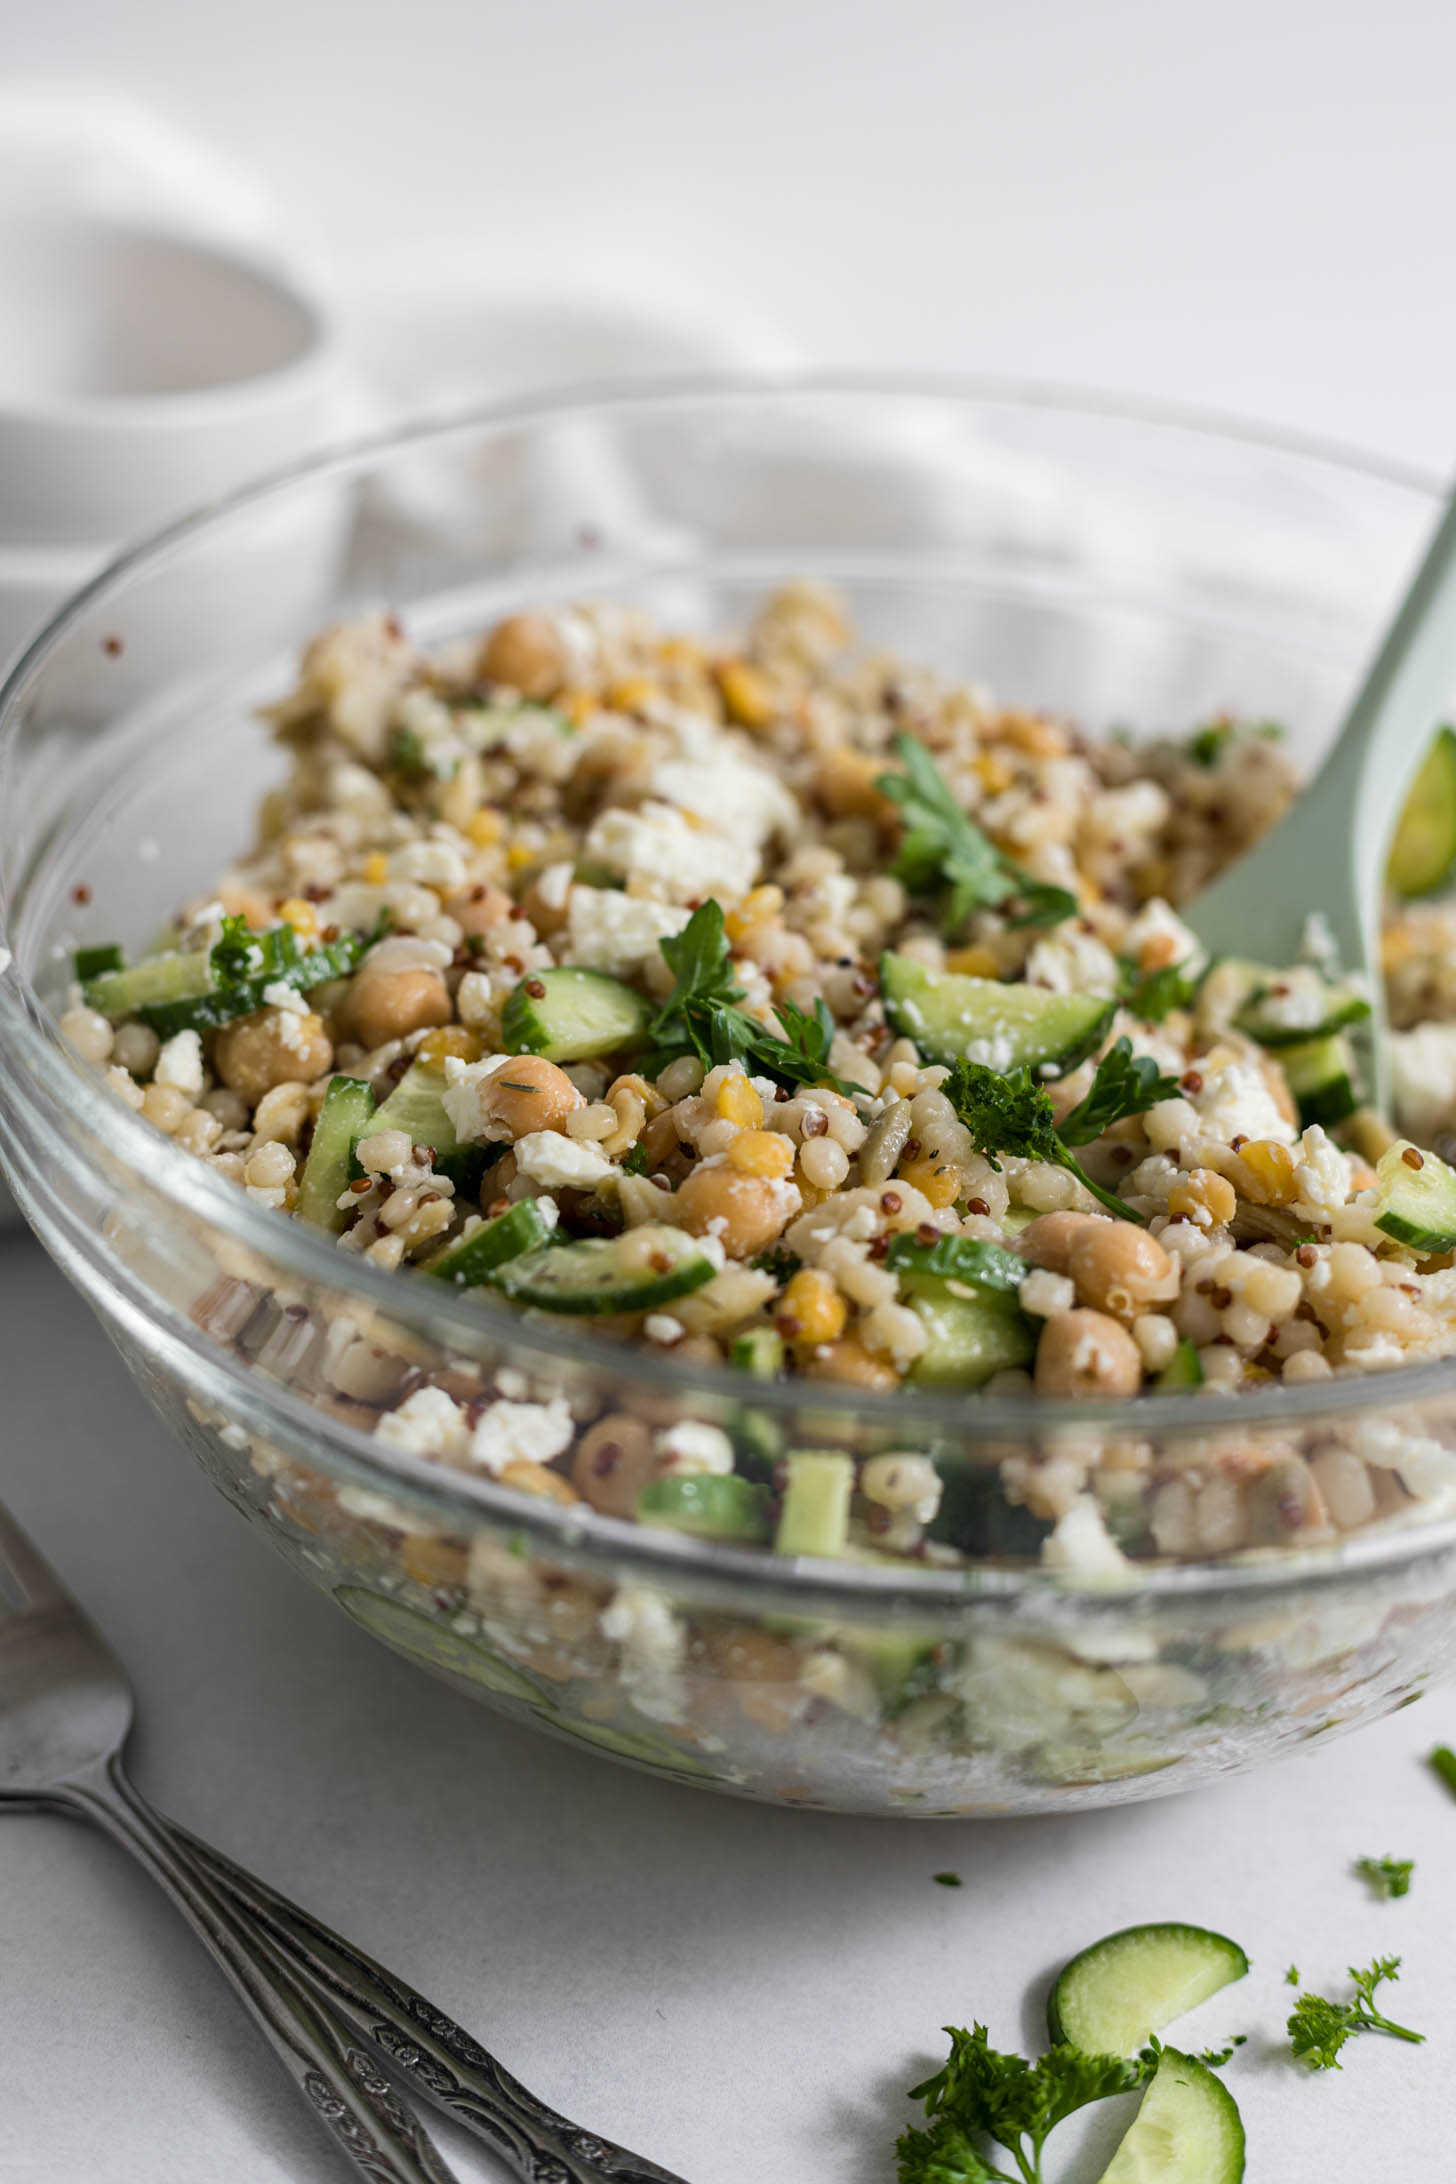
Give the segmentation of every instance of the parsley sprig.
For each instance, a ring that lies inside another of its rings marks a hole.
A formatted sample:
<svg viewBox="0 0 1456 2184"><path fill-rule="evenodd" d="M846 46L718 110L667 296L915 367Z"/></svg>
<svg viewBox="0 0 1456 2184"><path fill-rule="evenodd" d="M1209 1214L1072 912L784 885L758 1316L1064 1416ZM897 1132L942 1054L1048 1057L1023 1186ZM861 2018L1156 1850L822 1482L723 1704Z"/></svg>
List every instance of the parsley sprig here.
<svg viewBox="0 0 1456 2184"><path fill-rule="evenodd" d="M1048 1094L1025 1066L1003 1075L983 1065L958 1060L944 1089L980 1151L999 1169L999 1153L1055 1164L1073 1174L1103 1205L1122 1218L1141 1219L1122 1199L1091 1180L1076 1159L1074 1149L1092 1142L1115 1123L1177 1095L1177 1079L1164 1075L1152 1057L1134 1055L1130 1040L1123 1035L1100 1062L1086 1097L1059 1122Z"/></svg>
<svg viewBox="0 0 1456 2184"><path fill-rule="evenodd" d="M893 873L914 896L938 895L942 923L947 933L960 927L973 910L1015 905L1015 925L1051 926L1077 914L1076 898L1066 890L1038 880L1008 860L958 804L925 745L915 738L901 733L893 745L904 772L879 774L875 787L900 808L904 826Z"/></svg>
<svg viewBox="0 0 1456 2184"><path fill-rule="evenodd" d="M1355 1862L1355 1872L1369 1884L1376 1895L1384 1900L1403 1897L1409 1893L1414 1866L1414 1860L1399 1860L1389 1857L1361 1856Z"/></svg>
<svg viewBox="0 0 1456 2184"><path fill-rule="evenodd" d="M897 2143L898 2184L1043 2184L1042 2149L1056 2124L1089 2103L1140 2087L1156 2068L1156 2046L1135 2059L1088 2055L1070 2044L1057 2044L1035 2061L992 2050L986 2028L977 2023L972 2031L948 2026L951 2054L944 2068L912 2090L910 2097L926 2104L927 2128L906 2130ZM987 2140L1004 2149L1015 2164L1014 2172L994 2165L982 2146Z"/></svg>
<svg viewBox="0 0 1456 2184"><path fill-rule="evenodd" d="M1340 2068L1339 2051L1350 2037L1368 2031L1377 2031L1413 2044L1421 2044L1426 2036L1390 2021L1375 2006L1374 1995L1378 1985L1398 1978L1400 1957L1376 1959L1364 1970L1351 1967L1348 1974L1356 1990L1356 2001L1341 2004L1312 1993L1301 1993L1287 2023L1294 2055L1306 2058L1314 2069Z"/></svg>
<svg viewBox="0 0 1456 2184"><path fill-rule="evenodd" d="M711 898L699 906L681 932L660 941L662 955L676 976L672 993L649 1027L653 1048L649 1065L656 1075L673 1060L692 1053L709 1067L736 1060L787 1088L824 1085L852 1097L858 1089L833 1073L827 1061L837 1025L822 996L817 997L812 1015L787 1000L775 1001L775 1012L783 1026L782 1037L738 1006L747 996L735 980L721 905Z"/></svg>
<svg viewBox="0 0 1456 2184"><path fill-rule="evenodd" d="M1190 974L1186 964L1171 964L1146 974L1139 974L1135 964L1122 958L1124 976L1120 997L1132 1015L1145 1021L1161 1023L1173 1010L1190 1008L1197 995L1200 979Z"/></svg>

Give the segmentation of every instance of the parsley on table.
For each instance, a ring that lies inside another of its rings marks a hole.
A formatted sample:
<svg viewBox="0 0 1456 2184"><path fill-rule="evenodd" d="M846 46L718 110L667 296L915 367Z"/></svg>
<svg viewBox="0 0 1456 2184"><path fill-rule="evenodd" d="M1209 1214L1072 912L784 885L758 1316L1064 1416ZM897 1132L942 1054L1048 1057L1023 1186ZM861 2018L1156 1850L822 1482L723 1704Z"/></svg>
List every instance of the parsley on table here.
<svg viewBox="0 0 1456 2184"><path fill-rule="evenodd" d="M1231 2035L1222 2047L1217 2049L1209 2048L1199 2052L1192 2058L1212 2070L1219 2070L1228 2063L1237 2049L1247 2044L1248 2034Z"/></svg>
<svg viewBox="0 0 1456 2184"><path fill-rule="evenodd" d="M1069 2044L1056 2044L1035 2062L990 2049L987 2029L978 2023L972 2031L947 2026L952 2052L943 2069L911 2091L910 2098L925 2102L927 2128L906 2130L897 2143L898 2184L1043 2184L1042 2149L1054 2126L1088 2103L1141 2087L1156 2065L1157 2049L1147 2050L1136 2060L1086 2054ZM983 2148L986 2141L1005 2149L1015 2165L1014 2173L993 2165Z"/></svg>
<svg viewBox="0 0 1456 2184"><path fill-rule="evenodd" d="M1072 1173L1100 1202L1122 1218L1141 1219L1122 1200L1093 1181L1076 1161L1074 1149L1090 1143L1115 1123L1177 1095L1178 1084L1149 1057L1133 1055L1130 1039L1123 1035L1100 1062L1087 1096L1058 1123L1049 1095L1025 1066L1005 1074L963 1059L955 1064L944 1089L980 1152L999 1168L998 1154L1004 1153L1060 1166Z"/></svg>
<svg viewBox="0 0 1456 2184"><path fill-rule="evenodd" d="M1414 1861L1380 1857L1362 1856L1355 1861L1355 1872L1367 1881L1377 1896L1386 1899L1403 1897L1409 1893Z"/></svg>
<svg viewBox="0 0 1456 2184"><path fill-rule="evenodd" d="M932 1876L935 1883L943 1887L958 1889L963 1885L960 1875L952 1871L941 1871Z"/></svg>
<svg viewBox="0 0 1456 2184"><path fill-rule="evenodd" d="M1414 2044L1421 2044L1426 2036L1390 2021L1377 2009L1373 1996L1379 1984L1397 1979L1401 1958L1375 1959L1364 1971L1351 1967L1348 1974L1356 1990L1356 2001L1341 2004L1311 1993L1301 1993L1287 2024L1294 2055L1306 2058L1314 2069L1340 2068L1338 2052L1350 2037L1368 2031L1377 2031Z"/></svg>
<svg viewBox="0 0 1456 2184"><path fill-rule="evenodd" d="M905 826L892 872L913 895L940 895L942 924L948 932L960 926L973 910L1016 905L1015 924L1051 926L1077 914L1076 898L1066 890L1038 880L1008 860L959 805L923 742L901 733L893 745L904 772L887 772L877 777L876 788L899 807Z"/></svg>
<svg viewBox="0 0 1456 2184"><path fill-rule="evenodd" d="M709 1067L737 1060L788 1088L824 1085L851 1096L857 1091L828 1068L828 1056L837 1026L821 995L811 1015L787 1000L774 1004L783 1029L782 1037L737 1005L747 998L735 980L721 905L711 898L699 906L680 933L660 940L661 953L675 975L673 991L649 1027L654 1050L649 1063L656 1075L673 1060L692 1054Z"/></svg>
<svg viewBox="0 0 1456 2184"><path fill-rule="evenodd" d="M1445 1745L1435 1747L1429 1756L1429 1764L1450 1791L1456 1796L1456 1753Z"/></svg>

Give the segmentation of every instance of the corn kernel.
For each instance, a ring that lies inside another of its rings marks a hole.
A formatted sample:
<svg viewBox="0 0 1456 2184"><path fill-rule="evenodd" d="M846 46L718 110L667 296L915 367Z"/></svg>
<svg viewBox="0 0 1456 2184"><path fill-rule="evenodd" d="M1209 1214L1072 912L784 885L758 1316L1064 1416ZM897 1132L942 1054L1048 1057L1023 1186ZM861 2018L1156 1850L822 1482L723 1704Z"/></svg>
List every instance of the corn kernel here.
<svg viewBox="0 0 1456 2184"><path fill-rule="evenodd" d="M832 1279L820 1270L802 1267L789 1281L778 1310L781 1329L791 1340L811 1347L836 1340L843 1332L847 1318L847 1305Z"/></svg>
<svg viewBox="0 0 1456 2184"><path fill-rule="evenodd" d="M1011 787L1015 779L1014 770L995 752L986 751L978 754L972 763L972 768L989 794L1000 794Z"/></svg>
<svg viewBox="0 0 1456 2184"><path fill-rule="evenodd" d="M1257 1203L1279 1206L1291 1204L1297 1195L1294 1157L1289 1147L1276 1140L1256 1140L1240 1148L1240 1156L1254 1178L1254 1196Z"/></svg>
<svg viewBox="0 0 1456 2184"><path fill-rule="evenodd" d="M992 950L984 945L972 945L948 952L946 958L946 969L956 974L989 979L995 977L997 972L997 960Z"/></svg>
<svg viewBox="0 0 1456 2184"><path fill-rule="evenodd" d="M774 916L782 909L784 901L783 891L775 885L766 885L753 889L736 905L725 913L724 925L727 937L734 942L742 941L754 927Z"/></svg>
<svg viewBox="0 0 1456 2184"><path fill-rule="evenodd" d="M411 1534L405 1536L400 1548L401 1563L407 1574L417 1582L429 1586L445 1585L449 1586L462 1585L466 1579L467 1549L462 1541L438 1534Z"/></svg>
<svg viewBox="0 0 1456 2184"><path fill-rule="evenodd" d="M1207 1168L1199 1168L1176 1180L1169 1192L1168 1209L1171 1216L1189 1218L1205 1226L1224 1225L1233 1219L1237 1204L1236 1191L1226 1178Z"/></svg>
<svg viewBox="0 0 1456 2184"><path fill-rule="evenodd" d="M302 937L311 938L316 936L319 930L318 920L314 905L302 898L292 897L284 900L280 905L279 916Z"/></svg>
<svg viewBox="0 0 1456 2184"><path fill-rule="evenodd" d="M756 1129L742 1131L727 1148L726 1157L730 1165L740 1172L770 1179L784 1178L790 1173L794 1158L793 1143L783 1134Z"/></svg>
<svg viewBox="0 0 1456 2184"><path fill-rule="evenodd" d="M918 1159L899 1170L902 1180L922 1193L933 1207L942 1209L953 1204L960 1190L960 1178L956 1169L948 1163L938 1163L930 1159Z"/></svg>
<svg viewBox="0 0 1456 2184"><path fill-rule="evenodd" d="M646 676L635 676L621 679L610 685L605 694L607 704L614 710L626 713L641 712L663 695L658 685Z"/></svg>
<svg viewBox="0 0 1456 2184"><path fill-rule="evenodd" d="M506 1464L499 1474L500 1482L534 1496L563 1504L574 1504L579 1498L569 1480L538 1462L527 1458L516 1458Z"/></svg>
<svg viewBox="0 0 1456 2184"><path fill-rule="evenodd" d="M831 813L839 817L861 817L881 824L895 817L895 805L877 786L885 768L883 762L864 753L837 746L825 754L818 765L815 784L819 795Z"/></svg>
<svg viewBox="0 0 1456 2184"><path fill-rule="evenodd" d="M473 813L464 830L472 843L478 847L492 847L500 841L504 827L504 820L501 813L487 806Z"/></svg>
<svg viewBox="0 0 1456 2184"><path fill-rule="evenodd" d="M759 1130L763 1121L763 1108L761 1098L746 1076L730 1075L720 1084L715 1103L718 1116L749 1130Z"/></svg>
<svg viewBox="0 0 1456 2184"><path fill-rule="evenodd" d="M601 701L595 692L584 689L577 689L565 693L555 701L555 709L564 713L576 728L584 727L599 709Z"/></svg>
<svg viewBox="0 0 1456 2184"><path fill-rule="evenodd" d="M446 1058L455 1058L467 1063L472 1063L481 1059L485 1051L484 1042L476 1031L461 1025L448 1025L430 1031L417 1049L417 1058L436 1070L442 1070Z"/></svg>
<svg viewBox="0 0 1456 2184"><path fill-rule="evenodd" d="M748 662L736 659L719 670L719 683L730 718L739 725L761 730L773 721L775 710L772 694L763 675Z"/></svg>
<svg viewBox="0 0 1456 2184"><path fill-rule="evenodd" d="M387 883L389 878L389 859L384 851L372 851L366 857L363 870L364 881L369 885L381 886Z"/></svg>
<svg viewBox="0 0 1456 2184"><path fill-rule="evenodd" d="M527 844L517 842L510 845L506 853L506 860L509 870L517 872L524 870L536 861L537 852Z"/></svg>

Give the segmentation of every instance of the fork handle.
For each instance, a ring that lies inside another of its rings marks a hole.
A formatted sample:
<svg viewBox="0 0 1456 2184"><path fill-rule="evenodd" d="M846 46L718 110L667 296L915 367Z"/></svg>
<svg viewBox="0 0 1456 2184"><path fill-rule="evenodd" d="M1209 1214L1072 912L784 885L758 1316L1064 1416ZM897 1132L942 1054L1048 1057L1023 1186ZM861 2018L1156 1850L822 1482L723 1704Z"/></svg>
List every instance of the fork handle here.
<svg viewBox="0 0 1456 2184"><path fill-rule="evenodd" d="M685 2184L678 2174L576 2125L541 2102L465 2030L410 1985L224 1855L172 1822L164 1822L176 1848L192 1858L212 1885L227 1892L314 1981L358 2035L370 2042L408 2083L490 2147L529 2184Z"/></svg>
<svg viewBox="0 0 1456 2184"><path fill-rule="evenodd" d="M425 2133L357 2041L351 2024L292 1966L285 1954L196 1867L127 1778L117 1757L110 1758L67 1783L61 1798L130 1851L176 1904L205 1945L319 2119L358 2172L373 2184L459 2184Z"/></svg>

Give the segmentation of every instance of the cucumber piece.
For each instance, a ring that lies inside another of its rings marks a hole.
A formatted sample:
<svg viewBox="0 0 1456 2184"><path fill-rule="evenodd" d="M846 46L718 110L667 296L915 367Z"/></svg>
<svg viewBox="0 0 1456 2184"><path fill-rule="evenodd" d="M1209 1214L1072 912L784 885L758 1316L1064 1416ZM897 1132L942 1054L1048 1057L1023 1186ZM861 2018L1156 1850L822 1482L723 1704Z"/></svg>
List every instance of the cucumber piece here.
<svg viewBox="0 0 1456 2184"><path fill-rule="evenodd" d="M212 986L211 951L204 949L184 953L174 952L151 957L128 969L115 968L87 982L84 997L88 1006L115 1020L155 1007L207 996Z"/></svg>
<svg viewBox="0 0 1456 2184"><path fill-rule="evenodd" d="M424 1271L457 1287L477 1287L509 1259L548 1245L555 1225L534 1198L512 1205L507 1211L473 1231L468 1237L455 1241L428 1264Z"/></svg>
<svg viewBox="0 0 1456 2184"><path fill-rule="evenodd" d="M653 1012L649 1002L617 978L596 970L566 966L529 974L516 985L506 1002L501 1017L503 1043L509 1053L535 1053L557 1063L595 1058L641 1044Z"/></svg>
<svg viewBox="0 0 1456 2184"><path fill-rule="evenodd" d="M1442 1253L1456 1246L1456 1172L1436 1155L1398 1139L1381 1157L1377 1165L1376 1226L1395 1240L1420 1253Z"/></svg>
<svg viewBox="0 0 1456 2184"><path fill-rule="evenodd" d="M1067 2042L1089 2054L1133 2055L1158 2031L1249 1971L1246 1953L1228 1936L1183 1923L1154 1923L1120 1930L1087 1947L1063 1967L1048 2002L1048 2029L1052 2043Z"/></svg>
<svg viewBox="0 0 1456 2184"><path fill-rule="evenodd" d="M1340 1034L1281 1049L1279 1056L1291 1094L1297 1103L1301 1127L1317 1124L1329 1128L1348 1117L1361 1104L1355 1086L1355 1062L1349 1042Z"/></svg>
<svg viewBox="0 0 1456 2184"><path fill-rule="evenodd" d="M970 1463L960 1451L936 1450L931 1453L942 1481L941 1505L927 1530L927 1537L953 1547L972 1558L999 1557L1035 1559L1052 1528L1050 1521L1007 1499L997 1464Z"/></svg>
<svg viewBox="0 0 1456 2184"><path fill-rule="evenodd" d="M76 949L73 959L73 974L77 981L87 984L105 975L122 971L125 959L123 951L118 944L100 944Z"/></svg>
<svg viewBox="0 0 1456 2184"><path fill-rule="evenodd" d="M880 958L880 981L886 1014L895 1031L911 1039L928 1062L948 1065L964 1057L1005 1073L1024 1064L1049 1077L1065 1074L1098 1045L1112 1025L1117 1002L1105 996L1057 994L1034 987L933 970L910 957L890 952Z"/></svg>
<svg viewBox="0 0 1456 2184"><path fill-rule="evenodd" d="M981 1239L947 1235L928 1246L918 1242L914 1233L906 1230L892 1238L884 1264L895 1272L951 1280L975 1290L986 1303L1015 1310L1019 1288L1030 1270L1026 1261L1015 1253Z"/></svg>
<svg viewBox="0 0 1456 2184"><path fill-rule="evenodd" d="M614 1725L555 1717L547 1724L554 1732L573 1741L581 1742L663 1776L674 1776L694 1782L715 1777L715 1770L665 1735L659 1737L643 1731L622 1729Z"/></svg>
<svg viewBox="0 0 1456 2184"><path fill-rule="evenodd" d="M1030 1323L1010 1301L991 1300L932 1277L901 1277L906 1301L927 1330L927 1346L914 1361L909 1376L917 1385L954 1388L975 1388L1001 1370L1028 1366L1034 1354L1035 1337Z"/></svg>
<svg viewBox="0 0 1456 2184"><path fill-rule="evenodd" d="M211 1030L265 1006L265 992L276 983L300 992L354 972L373 936L349 933L328 944L304 949L294 928L284 924L253 933L239 917L224 920L222 936L210 949L154 955L131 969L114 970L92 981L85 989L87 1004L114 1018L135 1014L164 1041L184 1029Z"/></svg>
<svg viewBox="0 0 1456 2184"><path fill-rule="evenodd" d="M1387 884L1394 893L1408 899L1430 894L1448 885L1456 874L1456 731L1445 725L1438 732L1413 783L1392 840L1387 867Z"/></svg>
<svg viewBox="0 0 1456 2184"><path fill-rule="evenodd" d="M1172 1358L1159 1374L1154 1386L1157 1392L1171 1392L1195 1388L1204 1384L1205 1376L1195 1345L1186 1338L1180 1341Z"/></svg>
<svg viewBox="0 0 1456 2184"><path fill-rule="evenodd" d="M1203 2064L1173 2048L1165 2048L1137 2115L1098 2184L1239 2184L1245 2173L1245 2132L1236 2102L1217 2076Z"/></svg>
<svg viewBox="0 0 1456 2184"><path fill-rule="evenodd" d="M886 1715L894 1718L916 1699L937 1688L950 1649L934 1633L883 1627L841 1625L826 1634L844 1655L861 1665L873 1679Z"/></svg>
<svg viewBox="0 0 1456 2184"><path fill-rule="evenodd" d="M1274 974L1239 1007L1233 1019L1233 1027L1272 1051L1307 1046L1311 1041L1324 1040L1370 1015L1370 1002L1349 988L1330 984L1304 965L1288 973Z"/></svg>
<svg viewBox="0 0 1456 2184"><path fill-rule="evenodd" d="M435 1153L435 1171L449 1177L463 1197L475 1195L486 1169L506 1148L499 1144L461 1144L444 1106L445 1076L423 1062L415 1061L375 1113L374 1130L398 1129L408 1133L412 1144L429 1147Z"/></svg>
<svg viewBox="0 0 1456 2184"><path fill-rule="evenodd" d="M755 1378L767 1380L777 1378L783 1369L785 1352L783 1339L776 1329L768 1327L755 1327L736 1337L730 1347L730 1364Z"/></svg>
<svg viewBox="0 0 1456 2184"><path fill-rule="evenodd" d="M368 1131L376 1106L369 1083L343 1075L334 1075L327 1086L300 1181L297 1204L297 1217L318 1229L337 1234L345 1225L348 1211L337 1204L347 1187L354 1146Z"/></svg>
<svg viewBox="0 0 1456 2184"><path fill-rule="evenodd" d="M786 1480L774 1547L782 1555L832 1557L842 1554L847 1544L850 1505L854 1484L854 1463L850 1456L839 1451L795 1450L785 1457Z"/></svg>
<svg viewBox="0 0 1456 2184"><path fill-rule="evenodd" d="M746 1477L766 1482L772 1479L774 1469L784 1452L784 1435L782 1427L771 1414L756 1408L746 1408L734 1414L727 1427L734 1442L737 1465Z"/></svg>
<svg viewBox="0 0 1456 2184"><path fill-rule="evenodd" d="M763 1541L770 1531L768 1489L736 1475L686 1475L657 1478L645 1485L638 1496L635 1513L640 1523L705 1538L742 1541Z"/></svg>
<svg viewBox="0 0 1456 2184"><path fill-rule="evenodd" d="M487 1278L517 1303L565 1315L620 1315L651 1311L704 1285L718 1270L696 1239L675 1227L642 1227L630 1232L635 1255L650 1248L651 1258L624 1264L620 1238L587 1238L564 1245L531 1251L500 1266Z"/></svg>
<svg viewBox="0 0 1456 2184"><path fill-rule="evenodd" d="M432 1617L392 1597L352 1585L336 1587L333 1597L351 1618L397 1652L455 1678L481 1685L494 1693L541 1709L554 1710L554 1703L548 1689L483 1644L454 1631L446 1622Z"/></svg>

